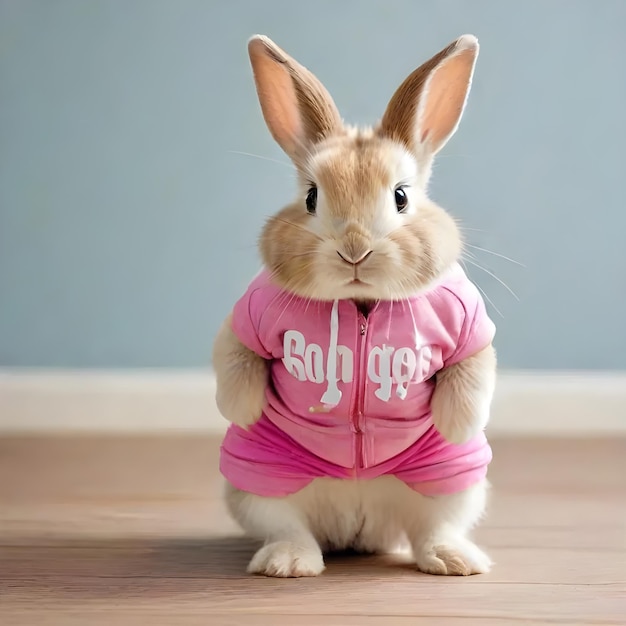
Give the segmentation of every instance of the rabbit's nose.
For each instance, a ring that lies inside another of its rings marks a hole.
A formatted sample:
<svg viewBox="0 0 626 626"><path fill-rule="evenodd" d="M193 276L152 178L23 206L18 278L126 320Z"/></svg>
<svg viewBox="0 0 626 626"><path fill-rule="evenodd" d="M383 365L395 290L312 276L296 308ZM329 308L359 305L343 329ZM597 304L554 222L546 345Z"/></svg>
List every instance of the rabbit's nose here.
<svg viewBox="0 0 626 626"><path fill-rule="evenodd" d="M358 265L362 263L371 255L373 251L371 250L366 251L360 254L353 255L347 253L343 253L338 250L337 253L340 258L345 262L351 265Z"/></svg>
<svg viewBox="0 0 626 626"><path fill-rule="evenodd" d="M347 263L355 266L363 262L371 255L372 251L370 241L358 228L350 228L345 234L337 250L338 254L343 261Z"/></svg>

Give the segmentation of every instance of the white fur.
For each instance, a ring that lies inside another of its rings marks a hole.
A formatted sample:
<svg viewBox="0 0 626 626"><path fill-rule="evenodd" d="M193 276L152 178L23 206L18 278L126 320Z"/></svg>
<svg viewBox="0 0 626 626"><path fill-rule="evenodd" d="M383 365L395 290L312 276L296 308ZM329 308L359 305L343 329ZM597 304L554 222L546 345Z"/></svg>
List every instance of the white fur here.
<svg viewBox="0 0 626 626"><path fill-rule="evenodd" d="M484 481L459 494L432 497L422 496L391 475L367 481L357 481L321 478L295 494L284 498L266 498L239 491L228 485L226 500L231 513L249 535L264 540L265 544L252 559L248 568L248 572L279 577L316 576L324 570L323 552L350 548L367 553L385 553L395 551L408 544L412 549L417 568L426 573L442 575L465 575L488 572L492 563L489 558L465 536L480 519L485 509L487 485Z"/></svg>

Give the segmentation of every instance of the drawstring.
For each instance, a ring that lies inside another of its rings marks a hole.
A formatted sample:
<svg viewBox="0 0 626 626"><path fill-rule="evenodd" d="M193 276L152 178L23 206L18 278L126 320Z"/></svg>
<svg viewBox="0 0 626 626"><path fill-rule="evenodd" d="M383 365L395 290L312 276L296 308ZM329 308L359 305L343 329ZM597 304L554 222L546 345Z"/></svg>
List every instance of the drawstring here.
<svg viewBox="0 0 626 626"><path fill-rule="evenodd" d="M339 379L337 375L338 338L339 326L339 301L334 299L331 311L330 320L330 337L326 367L327 387L321 398L322 407L312 407L308 410L315 413L320 412L326 412L336 407L342 399L342 393L338 385ZM423 338L421 334L418 330L412 308L409 302L408 306L412 321L414 345L417 350L423 346ZM404 400L408 393L408 387L411 381L397 382L396 391L397 397ZM389 341L391 320L391 315L390 313L387 329L387 339ZM402 301L402 307L406 306L405 301Z"/></svg>
<svg viewBox="0 0 626 626"><path fill-rule="evenodd" d="M321 399L321 401L326 409L330 409L336 407L339 403L342 397L342 393L338 386L337 367L337 357L338 337L339 319L338 308L339 304L338 300L334 300L332 307L330 319L330 338L326 368L328 384L327 388Z"/></svg>

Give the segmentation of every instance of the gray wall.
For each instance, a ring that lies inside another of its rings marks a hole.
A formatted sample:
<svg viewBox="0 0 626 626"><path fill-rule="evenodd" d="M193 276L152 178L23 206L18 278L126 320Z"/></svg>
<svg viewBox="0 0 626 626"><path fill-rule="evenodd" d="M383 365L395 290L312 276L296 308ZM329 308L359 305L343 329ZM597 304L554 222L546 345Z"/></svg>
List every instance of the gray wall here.
<svg viewBox="0 0 626 626"><path fill-rule="evenodd" d="M232 153L244 151L287 162L263 126L246 55L246 40L251 33L265 32L323 78L347 119L367 124L379 116L394 89L409 71L459 34L474 32L483 44L474 86L463 125L438 162L431 194L465 223L470 242L522 261L525 269L475 249L479 262L509 285L519 296L519 303L491 276L470 266L472 275L499 309L497 346L503 366L526 368L626 368L626 209L624 198L626 119L625 0L467 0L295 1L0 0L0 366L126 367L147 366L190 367L207 365L217 325L257 268L255 239L264 218L292 196L292 173L281 164Z"/></svg>

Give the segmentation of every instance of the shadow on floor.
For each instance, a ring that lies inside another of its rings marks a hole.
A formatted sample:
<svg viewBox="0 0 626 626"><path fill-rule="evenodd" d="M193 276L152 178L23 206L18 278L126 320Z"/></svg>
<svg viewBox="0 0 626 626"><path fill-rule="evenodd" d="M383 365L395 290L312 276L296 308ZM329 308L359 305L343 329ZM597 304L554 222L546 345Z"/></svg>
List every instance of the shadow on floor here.
<svg viewBox="0 0 626 626"><path fill-rule="evenodd" d="M224 592L224 584L218 585L220 592L211 581L229 580L228 588L259 593L270 590L274 593L285 581L247 575L245 571L248 562L260 544L242 537L221 537L217 538L117 539L70 539L38 540L0 547L0 561L4 564L0 582L0 592L19 589L29 594L51 594L74 598L133 597L150 597L154 594L181 595L201 593L211 595ZM325 577L338 578L353 574L362 566L368 577L386 578L407 575L419 576L407 559L401 555L367 556L347 552L327 555ZM305 579L287 581L287 588L294 584L307 584Z"/></svg>

